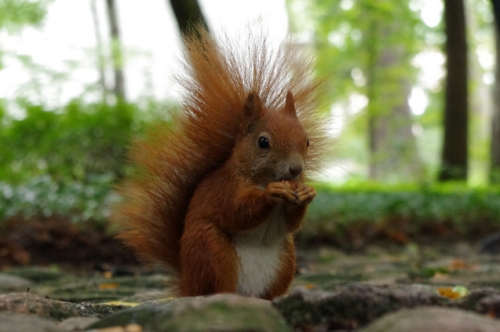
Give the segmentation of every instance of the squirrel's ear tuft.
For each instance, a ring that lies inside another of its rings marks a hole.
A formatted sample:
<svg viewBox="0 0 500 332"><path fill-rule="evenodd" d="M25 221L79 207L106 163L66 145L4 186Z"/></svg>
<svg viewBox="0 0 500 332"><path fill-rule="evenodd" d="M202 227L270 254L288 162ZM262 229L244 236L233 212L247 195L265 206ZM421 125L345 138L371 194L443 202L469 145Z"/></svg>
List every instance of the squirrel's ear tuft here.
<svg viewBox="0 0 500 332"><path fill-rule="evenodd" d="M260 99L256 93L252 92L248 95L243 107L243 112L246 119L254 119L262 116L263 114L262 104Z"/></svg>
<svg viewBox="0 0 500 332"><path fill-rule="evenodd" d="M296 117L297 116L296 112L294 99L293 95L289 90L286 97L285 109L285 113Z"/></svg>

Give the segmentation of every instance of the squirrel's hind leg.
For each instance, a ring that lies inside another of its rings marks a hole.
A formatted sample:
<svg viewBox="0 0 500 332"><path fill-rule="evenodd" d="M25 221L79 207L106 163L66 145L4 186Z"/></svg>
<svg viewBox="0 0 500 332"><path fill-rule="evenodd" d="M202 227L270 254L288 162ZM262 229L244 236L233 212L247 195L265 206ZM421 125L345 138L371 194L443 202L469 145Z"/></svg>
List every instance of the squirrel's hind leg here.
<svg viewBox="0 0 500 332"><path fill-rule="evenodd" d="M237 289L238 271L238 258L234 249L234 245L228 235L221 231L212 224L206 223L199 221L194 225L190 225L191 231L185 232L181 240L181 247L180 256L181 265L179 283L179 292L181 296L197 296L218 293L235 293Z"/></svg>

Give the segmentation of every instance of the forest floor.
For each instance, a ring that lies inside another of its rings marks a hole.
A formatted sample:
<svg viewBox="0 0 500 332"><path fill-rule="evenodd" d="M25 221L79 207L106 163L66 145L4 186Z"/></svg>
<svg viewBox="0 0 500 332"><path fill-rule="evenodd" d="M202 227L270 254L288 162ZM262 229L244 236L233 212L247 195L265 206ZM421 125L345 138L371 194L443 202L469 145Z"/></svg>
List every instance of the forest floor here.
<svg viewBox="0 0 500 332"><path fill-rule="evenodd" d="M114 300L123 303L140 303L168 298L168 286L169 276L163 270L140 267L130 252L110 236L95 229L88 231L57 220L51 224L38 220L28 222L12 221L0 236L0 295L28 293L32 296L71 303L109 303ZM375 241L356 251L349 251L321 244L310 245L300 244L297 253L297 275L292 285L292 292L336 292L350 285L359 284L393 290L408 286L420 285L439 299L429 300L432 305L441 298L452 301L476 290L492 289L495 294L500 290L500 255L478 254L477 243L459 240L427 239L418 243L396 244L385 241ZM0 299L0 312L5 311L23 312L23 308L9 307ZM338 322L323 330L339 331L349 326ZM354 328L364 324L349 322ZM108 314L99 314L100 319ZM96 315L89 314L95 319Z"/></svg>

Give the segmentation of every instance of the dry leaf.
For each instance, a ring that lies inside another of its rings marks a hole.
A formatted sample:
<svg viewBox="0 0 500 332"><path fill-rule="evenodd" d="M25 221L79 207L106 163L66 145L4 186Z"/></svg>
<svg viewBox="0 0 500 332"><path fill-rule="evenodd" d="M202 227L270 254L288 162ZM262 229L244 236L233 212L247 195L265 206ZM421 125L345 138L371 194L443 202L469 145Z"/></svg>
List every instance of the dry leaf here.
<svg viewBox="0 0 500 332"><path fill-rule="evenodd" d="M471 266L468 263L461 259L455 259L451 261L448 268L450 271L467 269Z"/></svg>
<svg viewBox="0 0 500 332"><path fill-rule="evenodd" d="M469 295L469 291L466 287L462 286L456 286L454 287L441 287L437 289L440 296L445 297L451 299L459 299Z"/></svg>
<svg viewBox="0 0 500 332"><path fill-rule="evenodd" d="M119 286L119 284L115 283L110 283L106 284L100 284L98 288L100 289L98 290L106 290L117 289Z"/></svg>
<svg viewBox="0 0 500 332"><path fill-rule="evenodd" d="M104 304L112 306L123 306L134 307L140 304L141 303L130 302L114 301L111 301L103 303Z"/></svg>

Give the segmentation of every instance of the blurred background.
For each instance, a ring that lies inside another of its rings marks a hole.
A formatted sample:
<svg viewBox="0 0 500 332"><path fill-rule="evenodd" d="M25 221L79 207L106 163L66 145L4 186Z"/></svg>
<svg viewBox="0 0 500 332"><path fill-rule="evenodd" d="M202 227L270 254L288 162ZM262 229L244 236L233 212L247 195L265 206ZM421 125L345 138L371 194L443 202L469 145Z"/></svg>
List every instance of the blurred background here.
<svg viewBox="0 0 500 332"><path fill-rule="evenodd" d="M256 21L263 21L276 41L292 34L294 42L314 54L317 76L325 79L325 90L318 111L331 117L330 133L332 140L328 166L318 185L319 194L308 215L308 221L301 236L305 241L324 241L346 247L361 247L371 239L386 238L398 243L409 243L425 235L453 238L480 238L500 229L500 72L495 65L500 55L499 2L492 0L242 0L142 0L0 0L0 231L0 267L44 261L29 249L42 245L60 250L76 243L92 248L101 240L81 236L82 229L92 229L108 236L113 234L106 221L110 207L117 199L112 190L114 185L132 171L126 161L127 144L157 121L169 121L168 112L177 109L178 88L170 77L176 70L182 42L181 35L192 22L203 21L210 31L221 29L233 30Z"/></svg>

